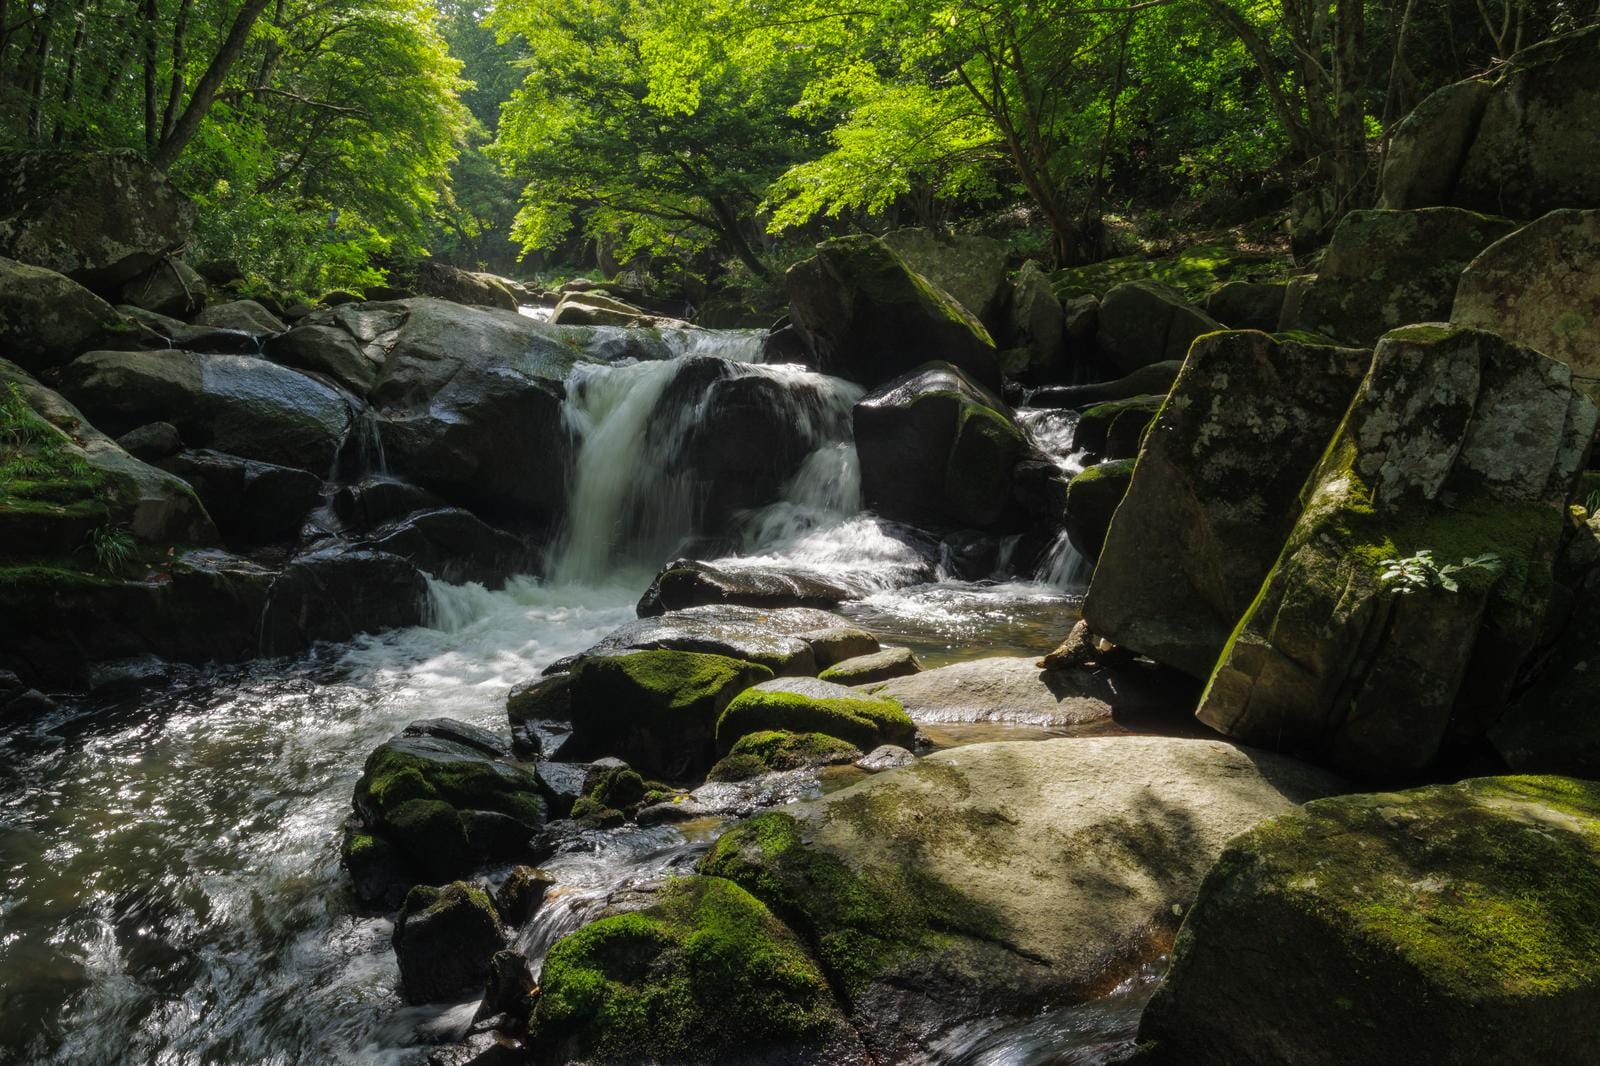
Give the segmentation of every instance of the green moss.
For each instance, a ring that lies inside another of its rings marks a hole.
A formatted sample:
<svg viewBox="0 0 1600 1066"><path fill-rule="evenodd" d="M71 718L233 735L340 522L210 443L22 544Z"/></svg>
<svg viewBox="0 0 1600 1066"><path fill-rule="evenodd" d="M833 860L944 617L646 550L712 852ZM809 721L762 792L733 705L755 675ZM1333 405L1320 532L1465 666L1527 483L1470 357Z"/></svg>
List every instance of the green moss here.
<svg viewBox="0 0 1600 1066"><path fill-rule="evenodd" d="M604 700L607 696L646 702L652 711L681 711L715 699L734 686L741 688L772 677L771 671L759 665L721 655L673 650L656 650L590 658L581 663L575 671L575 684L582 685L584 701Z"/></svg>
<svg viewBox="0 0 1600 1066"><path fill-rule="evenodd" d="M455 808L496 811L536 827L544 821L545 807L534 775L517 767L484 759L426 759L407 750L405 744L385 744L373 752L356 787L356 807L380 819L387 817L398 805L414 799L439 800Z"/></svg>
<svg viewBox="0 0 1600 1066"><path fill-rule="evenodd" d="M1373 960L1400 959L1435 985L1469 1000L1506 995L1554 996L1600 983L1600 979L1600 782L1548 777L1485 778L1396 794L1345 797L1309 803L1302 811L1265 823L1232 847L1257 867L1251 878L1268 878L1291 906L1341 932L1354 951Z"/></svg>
<svg viewBox="0 0 1600 1066"><path fill-rule="evenodd" d="M707 776L708 781L727 782L745 781L771 771L770 767L759 757L748 754L730 754L713 765Z"/></svg>
<svg viewBox="0 0 1600 1066"><path fill-rule="evenodd" d="M614 767L604 771L589 792L588 797L607 807L622 809L637 805L647 792L647 785L638 773L627 767Z"/></svg>
<svg viewBox="0 0 1600 1066"><path fill-rule="evenodd" d="M792 935L762 904L739 886L715 877L690 877L670 883L647 910L599 919L556 943L546 960L532 1026L534 1034L574 1058L590 1061L715 1061L729 1057L756 1058L765 1049L824 1043L842 1030L843 1023L823 974Z"/></svg>
<svg viewBox="0 0 1600 1066"><path fill-rule="evenodd" d="M764 764L775 770L787 770L801 767L850 762L860 757L861 752L855 745L821 733L797 733L785 731L762 731L741 736L729 750L732 755L748 754L760 759Z"/></svg>
<svg viewBox="0 0 1600 1066"><path fill-rule="evenodd" d="M741 884L810 941L835 983L850 997L857 998L876 977L919 956L938 951L958 935L993 939L999 932L998 920L956 890L910 864L870 869L859 874L834 855L806 843L795 818L783 812L767 812L726 832L701 865L702 872Z"/></svg>
<svg viewBox="0 0 1600 1066"><path fill-rule="evenodd" d="M592 796L581 796L574 803L569 816L574 820L613 824L620 824L627 818L623 812L609 806L603 801Z"/></svg>
<svg viewBox="0 0 1600 1066"><path fill-rule="evenodd" d="M915 727L901 705L893 699L867 696L835 697L817 697L781 690L751 689L742 693L730 703L717 723L717 741L720 751L729 752L737 740L748 734L769 731L818 733L845 741L865 751L886 743L910 747L915 738Z"/></svg>
<svg viewBox="0 0 1600 1066"><path fill-rule="evenodd" d="M1203 303L1206 297L1230 281L1271 281L1286 277L1292 265L1287 256L1243 251L1226 243L1215 242L1193 246L1169 258L1152 258L1141 255L1127 256L1057 272L1052 278L1052 287L1060 298L1086 293L1101 296L1117 285L1133 281L1152 280L1174 286L1191 302Z"/></svg>

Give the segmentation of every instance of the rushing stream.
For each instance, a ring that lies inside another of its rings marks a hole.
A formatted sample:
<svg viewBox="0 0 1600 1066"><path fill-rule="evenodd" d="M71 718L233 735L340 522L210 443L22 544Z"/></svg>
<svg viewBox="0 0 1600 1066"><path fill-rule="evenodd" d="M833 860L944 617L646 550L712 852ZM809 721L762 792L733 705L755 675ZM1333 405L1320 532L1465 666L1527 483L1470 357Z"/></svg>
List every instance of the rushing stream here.
<svg viewBox="0 0 1600 1066"><path fill-rule="evenodd" d="M397 995L390 922L353 911L338 862L339 831L366 753L413 719L444 716L503 731L506 690L627 621L649 576L693 530L695 515L673 463L690 410L669 426L651 413L678 371L677 360L616 367L580 366L569 383L568 424L582 440L566 532L551 560L549 583L516 577L501 590L431 584L429 625L320 650L308 659L179 672L170 686L107 706L74 705L0 733L0 1062L215 1063L418 1062L418 1042L447 1037L470 1019L471 1007L405 1007ZM778 378L812 449L777 500L745 517L741 547L724 562L809 568L864 594L843 610L892 643L910 645L930 665L978 655L1044 651L1065 631L1082 577L1062 545L1037 581L954 581L909 532L861 512L848 413L860 390L795 368L759 366L750 334L686 334L679 353L729 359L728 373ZM688 870L715 832L713 825L596 832L591 847L561 854L545 865L559 884L518 943L535 960L618 886ZM1050 1013L1021 1025L957 1032L932 1053L938 1061L998 1064L1095 1061L1130 1034L1150 981L1135 981L1102 1003ZM1055 462L1072 469L1071 426L1030 414L1028 428Z"/></svg>

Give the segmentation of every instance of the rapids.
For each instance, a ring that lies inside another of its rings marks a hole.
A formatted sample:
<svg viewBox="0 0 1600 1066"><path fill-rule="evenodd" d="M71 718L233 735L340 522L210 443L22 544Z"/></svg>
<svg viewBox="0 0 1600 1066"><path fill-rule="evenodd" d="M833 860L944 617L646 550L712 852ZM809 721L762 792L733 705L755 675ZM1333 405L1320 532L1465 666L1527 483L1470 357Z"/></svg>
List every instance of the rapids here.
<svg viewBox="0 0 1600 1066"><path fill-rule="evenodd" d="M926 536L862 512L848 414L859 388L794 367L759 364L759 334L697 331L673 338L674 360L618 366L579 365L569 382L566 421L581 443L566 522L547 563L548 579L512 578L502 590L429 583L429 625L319 649L304 660L263 660L242 667L178 670L169 686L109 703L63 702L60 712L0 732L0 1061L83 1063L420 1063L420 1044L447 1038L470 1020L472 1005L407 1007L398 999L389 920L353 911L338 863L339 830L366 753L411 720L444 715L503 732L507 689L633 617L633 604L657 567L695 537L698 514L676 451L698 412L656 410L689 355L727 360L726 374L775 378L810 451L775 500L745 515L721 563L810 569L863 593L843 611L934 665L976 655L1046 651L1068 626L1085 572L1064 543L1031 577L1016 578L1013 543L995 581L954 580ZM618 888L689 869L718 830L715 824L606 831L544 864L559 883L518 944L534 961ZM1133 986L1102 1004L989 1031L951 1033L929 1061L997 1064L1098 1061L1128 1038L1142 988ZM1080 466L1069 419L1054 412L1023 415L1038 445L1066 471Z"/></svg>

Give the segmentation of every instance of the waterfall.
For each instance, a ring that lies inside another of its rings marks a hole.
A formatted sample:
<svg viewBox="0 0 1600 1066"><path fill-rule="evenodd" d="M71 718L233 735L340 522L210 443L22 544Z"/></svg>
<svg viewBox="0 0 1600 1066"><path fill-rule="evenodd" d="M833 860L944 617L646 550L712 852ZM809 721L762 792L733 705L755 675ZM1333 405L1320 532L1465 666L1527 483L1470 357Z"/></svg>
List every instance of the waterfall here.
<svg viewBox="0 0 1600 1066"><path fill-rule="evenodd" d="M764 365L747 361L759 354L758 333L684 330L664 332L680 355L670 360L619 365L579 364L568 378L564 420L579 444L564 527L549 558L549 574L560 584L638 583L639 575L694 547L698 538L719 534L728 517L719 512L762 492L764 475L775 474L770 495L746 501L753 508L794 491L809 499L831 491L840 509L855 510L858 490L839 483L841 467L855 467L849 438L849 411L862 392L857 386L791 365Z"/></svg>
<svg viewBox="0 0 1600 1066"><path fill-rule="evenodd" d="M1087 452L1077 448L1075 441L1079 412L1068 409L1023 409L1017 411L1017 418L1041 452L1055 464L1065 478L1070 479L1084 469ZM1059 532L1035 569L1034 580L1056 589L1078 591L1087 587L1094 566L1073 546L1064 529Z"/></svg>

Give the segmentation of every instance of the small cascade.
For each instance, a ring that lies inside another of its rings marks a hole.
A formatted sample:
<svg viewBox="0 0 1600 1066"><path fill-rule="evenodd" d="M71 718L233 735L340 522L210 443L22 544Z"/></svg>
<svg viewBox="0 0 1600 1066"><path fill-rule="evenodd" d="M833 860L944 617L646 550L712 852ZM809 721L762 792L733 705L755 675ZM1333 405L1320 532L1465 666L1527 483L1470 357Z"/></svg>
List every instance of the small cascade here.
<svg viewBox="0 0 1600 1066"><path fill-rule="evenodd" d="M560 584L594 585L637 578L691 547L752 495L761 493L761 475L751 471L796 470L788 484L820 482L824 473L806 474L814 455L849 446L849 410L861 393L859 387L790 365L763 365L732 357L754 353L755 346L740 332L672 331L704 338L693 342L700 350L670 360L622 365L579 364L569 378L564 418L579 444L564 529L550 557L550 574Z"/></svg>
<svg viewBox="0 0 1600 1066"><path fill-rule="evenodd" d="M1041 453L1057 465L1065 477L1070 478L1084 469L1087 452L1076 447L1075 443L1079 414L1077 410L1046 408L1018 408L1015 412L1017 422L1029 435Z"/></svg>
<svg viewBox="0 0 1600 1066"><path fill-rule="evenodd" d="M1044 555L1035 573L1035 579L1045 585L1065 591L1081 591L1087 588L1094 569L1090 561L1073 546L1065 530L1059 533L1049 549Z"/></svg>

